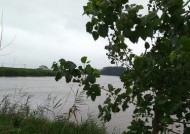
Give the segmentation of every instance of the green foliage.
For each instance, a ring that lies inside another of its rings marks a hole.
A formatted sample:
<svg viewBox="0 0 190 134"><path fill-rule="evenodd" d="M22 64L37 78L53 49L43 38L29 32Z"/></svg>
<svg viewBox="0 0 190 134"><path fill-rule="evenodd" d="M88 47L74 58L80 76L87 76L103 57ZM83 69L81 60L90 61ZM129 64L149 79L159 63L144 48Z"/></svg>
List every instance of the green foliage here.
<svg viewBox="0 0 190 134"><path fill-rule="evenodd" d="M103 126L99 127L97 123L91 119L87 119L87 120L78 125L69 121L63 118L58 120L50 121L47 119L40 118L36 117L28 117L22 118L22 121L19 127L13 124L13 121L16 121L19 117L16 115L10 117L9 115L2 115L1 113L0 120L0 133L3 134L24 134L28 133L32 134L36 133L45 134L58 134L62 133L71 134L81 134L85 133L92 134L105 134L107 133L104 127Z"/></svg>
<svg viewBox="0 0 190 134"><path fill-rule="evenodd" d="M131 126L127 127L132 131L128 132L128 134L138 134L143 132L145 134L151 134L150 129L153 128L149 126L145 126L144 121L143 121L139 119L140 120L135 121L134 119L131 123Z"/></svg>
<svg viewBox="0 0 190 134"><path fill-rule="evenodd" d="M190 6L189 8L190 1L180 0L150 0L146 7L136 4L132 4L127 0L88 0L87 4L84 8L84 14L88 15L91 19L86 25L87 32L91 34L96 41L99 37L102 37L108 39L108 45L104 48L108 50L107 55L112 64L121 63L126 69L120 78L124 85L125 90L118 89L109 84L108 87L108 95L103 105L104 106L99 106L100 116L103 120L108 121L111 119L111 114L116 113L122 110L126 110L131 104L135 105L134 118L127 130L126 134L149 133L155 134L162 133L167 133L171 132L176 133L175 131L170 129L169 125L176 125L173 123L179 123L184 126L184 133L188 133L189 129L188 127L190 107L190 55ZM145 42L144 46L146 51L139 56L133 53L126 43L126 39L133 43L138 43L139 39L143 39ZM83 83L88 96L96 96L95 94L100 95L99 91L97 92L89 91L90 87L88 83L84 82ZM148 14L141 14L140 11L144 8L148 8ZM93 85L96 81L90 77L86 77L88 82L90 78ZM90 71L79 70L83 73L89 75ZM151 38L151 43L147 41ZM91 97L93 101L96 97Z"/></svg>
<svg viewBox="0 0 190 134"><path fill-rule="evenodd" d="M51 70L34 69L16 68L2 67L1 67L0 68L0 76L12 76L10 77L17 76L25 76L23 77L32 76L55 76L55 72L54 72Z"/></svg>
<svg viewBox="0 0 190 134"><path fill-rule="evenodd" d="M85 90L88 97L89 95L93 101L97 98L96 97L101 95L100 85L99 84L95 84L96 82L96 78L99 78L100 76L99 71L96 69L91 67L90 62L91 61L87 61L87 56L81 58L82 65L83 64L85 65L83 66L79 66L77 69L77 67L73 62L64 60L65 59L60 59L58 63L54 62L52 66L52 69L57 72L56 75L55 79L56 81L60 80L64 75L65 78L67 83L71 82L79 83L80 87L81 85L85 85L84 86L83 90Z"/></svg>

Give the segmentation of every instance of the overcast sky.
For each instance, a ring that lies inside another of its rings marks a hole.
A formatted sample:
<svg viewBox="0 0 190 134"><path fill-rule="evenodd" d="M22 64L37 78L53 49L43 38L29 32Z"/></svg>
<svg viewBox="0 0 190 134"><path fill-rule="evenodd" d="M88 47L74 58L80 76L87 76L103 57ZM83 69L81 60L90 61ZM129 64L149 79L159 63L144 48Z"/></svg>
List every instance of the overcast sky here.
<svg viewBox="0 0 190 134"><path fill-rule="evenodd" d="M99 68L110 65L109 61L106 56L106 50L104 50L104 46L107 44L107 40L101 39L95 42L90 34L86 32L85 24L90 19L86 16L82 16L83 10L83 6L86 4L87 0L0 0L0 11L3 11L3 37L2 48L8 44L13 41L9 46L0 51L0 66L10 66L19 67L36 68L41 65L45 65L51 67L53 61L57 61L62 58L76 62L79 66L80 62L80 58L83 56L88 56L89 59L94 67ZM142 47L134 45L134 51L139 54L141 50L142 52Z"/></svg>

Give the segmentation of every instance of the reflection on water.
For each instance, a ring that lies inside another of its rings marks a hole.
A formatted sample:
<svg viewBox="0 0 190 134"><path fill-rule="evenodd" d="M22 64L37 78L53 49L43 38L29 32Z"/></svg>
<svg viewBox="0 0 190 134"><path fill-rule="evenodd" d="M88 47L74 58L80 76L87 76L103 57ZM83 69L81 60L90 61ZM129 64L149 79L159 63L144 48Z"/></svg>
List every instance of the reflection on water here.
<svg viewBox="0 0 190 134"><path fill-rule="evenodd" d="M75 94L72 92L76 92L76 90L80 88L77 84L71 84L73 83L66 84L64 79L60 80L61 81L56 82L53 77L1 77L0 80L0 99L2 99L4 95L10 94L14 94L15 90L19 90L22 89L22 92L27 92L31 95L33 95L31 102L31 107L35 108L40 105L44 105L47 100L48 95L51 94L52 97L57 96L58 100L62 98L63 103L65 103L65 104L62 108L60 113L64 113L68 112L68 109L72 106L74 102L74 98ZM107 126L109 131L111 131L114 129L123 131L122 130L126 129L126 126L128 126L131 120L132 110L132 105L131 107L128 111L124 112L120 112L117 114L112 116L112 120L108 123L106 123L106 127ZM93 102L88 98L85 97L85 105L81 105L81 115L83 118L87 117L88 112L89 113L93 115L93 117L97 118L98 114L98 105L103 103L105 99L106 93L102 91L102 96L98 97L97 98L95 102ZM119 77L111 76L103 76L97 80L97 84L98 83L102 86L107 87L107 84L110 83L115 87L118 88L122 88L122 84L119 79ZM55 113L56 112L60 111L60 109L57 109L57 111L55 109Z"/></svg>

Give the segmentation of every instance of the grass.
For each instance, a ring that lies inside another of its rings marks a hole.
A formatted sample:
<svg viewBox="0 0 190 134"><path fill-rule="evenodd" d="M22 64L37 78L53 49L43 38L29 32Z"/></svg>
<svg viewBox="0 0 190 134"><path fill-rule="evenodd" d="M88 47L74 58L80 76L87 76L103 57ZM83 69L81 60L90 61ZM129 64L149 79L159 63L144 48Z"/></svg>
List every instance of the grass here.
<svg viewBox="0 0 190 134"><path fill-rule="evenodd" d="M1 100L0 107L0 134L107 134L106 129L104 125L98 123L91 118L91 116L86 120L85 121L81 121L81 123L76 123L71 121L70 122L68 117L58 116L57 116L52 120L48 119L48 117L44 114L48 108L44 107L40 107L40 106L35 110L30 109L30 100L31 96L27 94L23 94L25 95L20 95L21 98L17 101L14 100L16 99L10 99L10 95L4 96L5 97ZM25 100L25 102L21 101L19 100Z"/></svg>
<svg viewBox="0 0 190 134"><path fill-rule="evenodd" d="M0 115L0 133L3 134L106 134L106 131L104 127L99 127L96 122L90 119L87 120L78 125L69 121L65 119L61 119L52 121L50 121L47 119L40 118L36 117L26 117L15 115Z"/></svg>

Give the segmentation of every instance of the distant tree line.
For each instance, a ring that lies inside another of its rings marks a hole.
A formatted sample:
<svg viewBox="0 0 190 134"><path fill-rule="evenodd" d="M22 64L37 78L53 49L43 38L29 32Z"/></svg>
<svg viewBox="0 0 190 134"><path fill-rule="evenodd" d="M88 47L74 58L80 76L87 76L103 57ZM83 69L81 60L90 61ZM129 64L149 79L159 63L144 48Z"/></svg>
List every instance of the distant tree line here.
<svg viewBox="0 0 190 134"><path fill-rule="evenodd" d="M124 67L120 67L116 66L112 67L111 66L109 67L104 67L104 68L100 70L100 74L103 75L107 75L116 76L120 76L125 70L125 68Z"/></svg>
<svg viewBox="0 0 190 134"><path fill-rule="evenodd" d="M47 69L37 68L39 69L32 69L18 68L2 67L0 67L0 76L22 76L26 77L27 76L55 76L56 73L54 71ZM119 76L123 73L125 69L124 67L119 67L115 66L113 67L104 67L104 68L100 70L100 74L102 75Z"/></svg>
<svg viewBox="0 0 190 134"><path fill-rule="evenodd" d="M55 76L55 72L54 72L51 70L36 69L32 69L18 68L1 67L0 67L0 76L24 76L22 77L31 76Z"/></svg>

